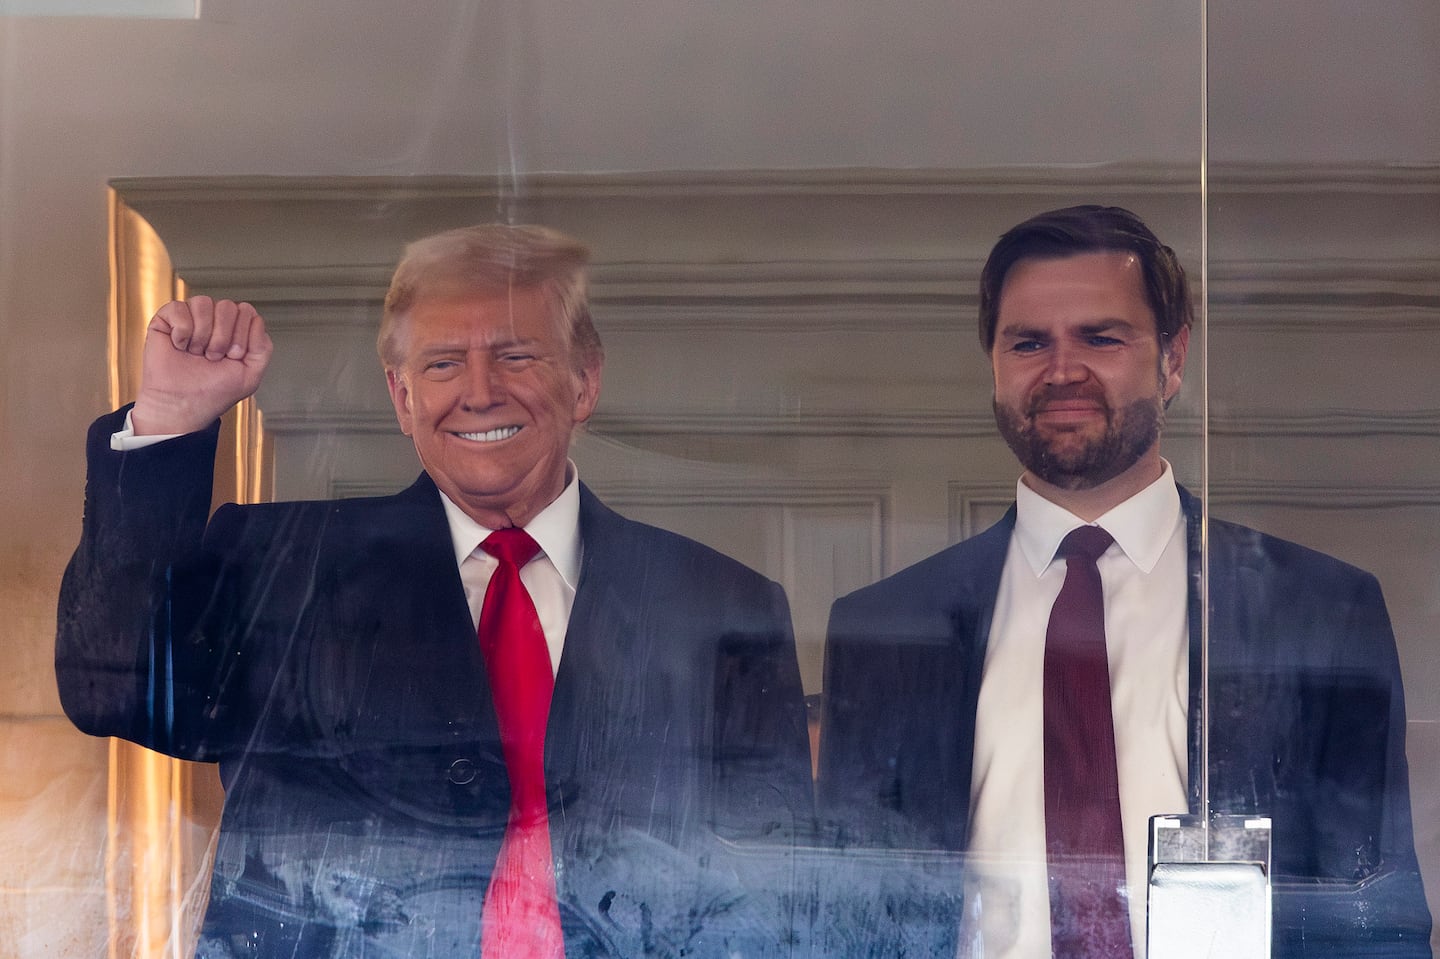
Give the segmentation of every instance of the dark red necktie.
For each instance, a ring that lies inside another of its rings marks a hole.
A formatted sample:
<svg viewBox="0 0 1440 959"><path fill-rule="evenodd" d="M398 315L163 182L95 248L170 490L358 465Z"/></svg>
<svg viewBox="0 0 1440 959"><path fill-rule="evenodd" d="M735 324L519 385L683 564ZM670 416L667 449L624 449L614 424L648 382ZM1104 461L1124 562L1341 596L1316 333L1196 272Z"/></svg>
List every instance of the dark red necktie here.
<svg viewBox="0 0 1440 959"><path fill-rule="evenodd" d="M1044 789L1053 955L1059 959L1117 959L1133 957L1125 889L1125 864L1104 618L1103 589L1096 561L1114 540L1100 527L1085 526L1068 533L1057 553L1066 559L1066 578L1052 609L1047 632L1044 667Z"/></svg>
<svg viewBox="0 0 1440 959"><path fill-rule="evenodd" d="M511 802L505 836L485 899L482 920L482 959L557 959L564 954L548 821L543 760L545 732L553 690L553 675L545 637L533 602L520 579L519 570L540 550L532 538L519 528L495 530L480 546L500 561L485 592L477 635L486 663L511 789Z"/></svg>

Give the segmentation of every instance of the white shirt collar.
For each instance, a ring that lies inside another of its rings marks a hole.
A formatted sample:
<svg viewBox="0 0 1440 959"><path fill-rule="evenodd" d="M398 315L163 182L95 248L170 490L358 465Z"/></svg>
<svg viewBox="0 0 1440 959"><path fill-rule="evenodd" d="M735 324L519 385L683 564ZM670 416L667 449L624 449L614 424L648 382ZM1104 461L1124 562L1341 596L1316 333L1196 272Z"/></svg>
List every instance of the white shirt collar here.
<svg viewBox="0 0 1440 959"><path fill-rule="evenodd" d="M1180 499L1170 464L1162 459L1163 471L1159 478L1142 490L1096 519L1093 525L1101 526L1114 537L1115 542L1136 566L1146 572L1152 570L1172 537L1181 512ZM1017 482L1015 538L1035 576L1040 576L1053 560L1061 542L1068 533L1087 523L1062 507L1046 499L1022 482Z"/></svg>
<svg viewBox="0 0 1440 959"><path fill-rule="evenodd" d="M582 557L582 545L579 528L579 493L578 472L573 461L567 463L567 482L560 495L531 520L525 528L556 568L567 585L573 590L577 589ZM476 522L441 492L440 496L446 513L457 565L463 563L492 531Z"/></svg>

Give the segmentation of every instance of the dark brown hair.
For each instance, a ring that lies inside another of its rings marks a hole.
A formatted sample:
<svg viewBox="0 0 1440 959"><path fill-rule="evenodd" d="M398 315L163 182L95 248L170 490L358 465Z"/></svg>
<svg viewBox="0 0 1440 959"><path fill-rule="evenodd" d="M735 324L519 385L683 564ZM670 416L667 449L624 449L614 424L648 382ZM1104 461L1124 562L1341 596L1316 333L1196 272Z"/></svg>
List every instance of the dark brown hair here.
<svg viewBox="0 0 1440 959"><path fill-rule="evenodd" d="M999 300L1007 273L1017 262L1027 259L1055 259L1090 252L1129 252L1138 256L1146 299L1154 315L1162 345L1193 322L1193 310L1186 275L1173 250L1162 243L1137 215L1120 207L1081 205L1045 212L1027 220L1007 231L993 247L981 273L979 308L979 334L982 345L988 354L993 347L998 319Z"/></svg>

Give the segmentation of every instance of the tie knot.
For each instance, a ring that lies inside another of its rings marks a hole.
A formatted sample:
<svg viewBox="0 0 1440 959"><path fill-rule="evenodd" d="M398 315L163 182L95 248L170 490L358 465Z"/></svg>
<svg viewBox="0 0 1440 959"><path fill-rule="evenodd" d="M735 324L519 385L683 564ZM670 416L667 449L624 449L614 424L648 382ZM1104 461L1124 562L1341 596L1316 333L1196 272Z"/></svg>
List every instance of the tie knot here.
<svg viewBox="0 0 1440 959"><path fill-rule="evenodd" d="M481 544L481 548L502 562L513 564L518 568L523 566L539 552L539 546L525 530L517 527L494 530Z"/></svg>
<svg viewBox="0 0 1440 959"><path fill-rule="evenodd" d="M1083 557L1094 563L1113 541L1113 537L1103 528L1096 526L1081 526L1068 534L1062 541L1058 553L1068 559L1072 557Z"/></svg>

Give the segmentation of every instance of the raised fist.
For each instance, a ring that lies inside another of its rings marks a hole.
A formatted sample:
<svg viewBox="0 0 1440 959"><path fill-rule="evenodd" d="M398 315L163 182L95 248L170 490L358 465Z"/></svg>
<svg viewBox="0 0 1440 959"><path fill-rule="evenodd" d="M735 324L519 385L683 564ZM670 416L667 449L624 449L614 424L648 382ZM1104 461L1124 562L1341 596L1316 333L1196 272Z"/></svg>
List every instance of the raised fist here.
<svg viewBox="0 0 1440 959"><path fill-rule="evenodd" d="M257 311L249 303L218 300L200 294L181 301L170 301L157 312L148 325L143 352L141 385L131 419L136 435L188 433L199 430L258 389L274 346Z"/></svg>

